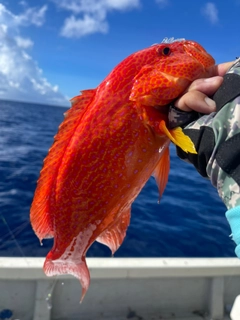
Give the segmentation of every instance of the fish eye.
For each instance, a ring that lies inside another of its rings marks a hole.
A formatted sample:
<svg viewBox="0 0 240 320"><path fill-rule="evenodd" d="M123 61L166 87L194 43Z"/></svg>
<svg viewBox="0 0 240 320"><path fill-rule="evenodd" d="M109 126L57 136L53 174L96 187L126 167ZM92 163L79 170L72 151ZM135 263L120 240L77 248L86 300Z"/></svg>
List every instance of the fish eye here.
<svg viewBox="0 0 240 320"><path fill-rule="evenodd" d="M157 54L161 56L166 56L170 55L171 51L170 47L166 46L162 48L162 46L161 46L157 48Z"/></svg>
<svg viewBox="0 0 240 320"><path fill-rule="evenodd" d="M170 54L170 50L171 51L169 47L164 47L162 50L162 54L166 56Z"/></svg>

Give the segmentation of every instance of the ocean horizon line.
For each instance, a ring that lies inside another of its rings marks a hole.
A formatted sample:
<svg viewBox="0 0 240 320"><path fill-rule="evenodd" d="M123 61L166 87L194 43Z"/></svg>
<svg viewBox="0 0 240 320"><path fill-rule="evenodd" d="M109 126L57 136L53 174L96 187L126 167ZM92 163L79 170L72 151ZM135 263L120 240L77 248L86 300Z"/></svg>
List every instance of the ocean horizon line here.
<svg viewBox="0 0 240 320"><path fill-rule="evenodd" d="M0 102L13 103L19 103L31 105L48 106L53 107L57 107L69 109L72 106L70 105L69 107L61 105L47 103L34 101L28 101L18 100L4 99L0 99ZM71 104L70 101L69 103Z"/></svg>

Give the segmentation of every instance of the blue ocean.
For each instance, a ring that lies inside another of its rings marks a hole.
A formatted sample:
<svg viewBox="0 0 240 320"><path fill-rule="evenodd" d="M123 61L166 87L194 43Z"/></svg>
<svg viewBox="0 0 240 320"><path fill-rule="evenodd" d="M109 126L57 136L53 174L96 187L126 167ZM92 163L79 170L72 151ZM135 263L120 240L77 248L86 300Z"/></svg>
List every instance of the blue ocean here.
<svg viewBox="0 0 240 320"><path fill-rule="evenodd" d="M202 178L190 164L185 163L177 158L174 146L171 146L171 167L168 185L159 204L158 203L158 191L154 178L150 179L133 205L132 210L131 223L123 244L116 253L115 257L224 257L235 256L233 242L229 236L230 229L225 218L226 209L208 180ZM42 105L0 101L0 256L45 256L53 244L52 240L44 240L42 247L29 224L29 211L37 180L45 157L53 141L53 137L63 119L64 108ZM106 247L96 242L89 250L87 255L93 257L111 257L110 250Z"/></svg>

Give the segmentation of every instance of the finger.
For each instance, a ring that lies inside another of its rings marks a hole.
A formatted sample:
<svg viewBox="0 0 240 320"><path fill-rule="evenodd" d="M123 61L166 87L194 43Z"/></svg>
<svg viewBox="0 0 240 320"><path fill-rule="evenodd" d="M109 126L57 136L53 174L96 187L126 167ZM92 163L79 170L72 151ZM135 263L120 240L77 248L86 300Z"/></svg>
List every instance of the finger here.
<svg viewBox="0 0 240 320"><path fill-rule="evenodd" d="M214 101L206 97L213 95L217 90L220 86L224 78L218 76L210 78L195 80L188 88L186 93L182 96L175 102L175 106L179 108L180 110L189 112L193 110L202 113L209 113L215 111L216 106Z"/></svg>
<svg viewBox="0 0 240 320"><path fill-rule="evenodd" d="M210 70L210 76L223 76L233 64L235 62L233 61L229 62L223 63L216 65L214 65Z"/></svg>
<svg viewBox="0 0 240 320"><path fill-rule="evenodd" d="M210 70L209 77L211 78L201 79L195 80L188 88L185 94L177 100L174 105L183 111L189 112L194 110L201 113L210 113L215 111L216 107L215 102L211 99L207 97L214 94L220 86L223 80L223 76L233 64L234 62L235 61L228 62L213 66Z"/></svg>
<svg viewBox="0 0 240 320"><path fill-rule="evenodd" d="M176 101L174 105L178 108L182 110L187 112L194 111L205 114L208 114L212 112L216 111L216 103L205 94L201 92L193 90L192 90L183 95L183 96Z"/></svg>
<svg viewBox="0 0 240 320"><path fill-rule="evenodd" d="M217 90L219 88L223 81L223 77L219 76L215 76L215 77L203 79L198 79L193 82L188 88L187 90L188 92L193 90L195 91L199 91L209 96L213 95Z"/></svg>

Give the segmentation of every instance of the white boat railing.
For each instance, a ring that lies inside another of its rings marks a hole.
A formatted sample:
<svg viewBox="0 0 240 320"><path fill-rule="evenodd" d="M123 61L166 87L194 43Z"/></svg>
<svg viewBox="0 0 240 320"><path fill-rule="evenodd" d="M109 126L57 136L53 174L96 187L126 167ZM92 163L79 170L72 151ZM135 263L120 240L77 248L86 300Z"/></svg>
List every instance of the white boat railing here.
<svg viewBox="0 0 240 320"><path fill-rule="evenodd" d="M91 278L90 287L82 304L80 305L81 288L78 280L70 276L60 276L56 278L47 278L42 271L43 258L0 258L0 311L7 308L13 312L13 319L32 320L82 319L86 320L95 319L139 319L148 315L150 319L165 317L177 319L203 319L207 316L213 320L222 320L231 309L234 299L240 292L240 260L233 258L128 258L90 258L86 260L90 270Z"/></svg>

